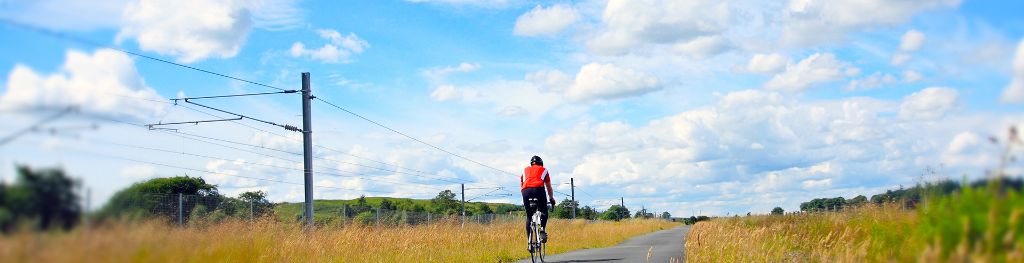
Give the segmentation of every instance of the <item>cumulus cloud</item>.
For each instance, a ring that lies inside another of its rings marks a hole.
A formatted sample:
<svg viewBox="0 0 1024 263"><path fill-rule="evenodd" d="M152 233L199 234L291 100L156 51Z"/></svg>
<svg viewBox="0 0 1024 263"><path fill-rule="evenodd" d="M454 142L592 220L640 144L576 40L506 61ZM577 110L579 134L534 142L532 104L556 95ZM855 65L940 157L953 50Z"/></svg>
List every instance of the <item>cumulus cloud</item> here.
<svg viewBox="0 0 1024 263"><path fill-rule="evenodd" d="M1024 103L1024 39L1018 45L1013 62L1012 77L1011 83L1007 86L1002 95L1001 99L1003 102L1018 103Z"/></svg>
<svg viewBox="0 0 1024 263"><path fill-rule="evenodd" d="M527 73L524 79L541 87L542 91L557 92L562 92L569 86L572 84L572 80L570 76L558 70L541 70Z"/></svg>
<svg viewBox="0 0 1024 263"><path fill-rule="evenodd" d="M602 15L603 29L587 42L588 47L598 52L611 54L624 52L644 44L670 44L690 41L701 36L712 36L723 32L727 27L730 13L727 4L717 1L668 1L646 0L641 1L621 0L610 0L607 4Z"/></svg>
<svg viewBox="0 0 1024 263"><path fill-rule="evenodd" d="M654 187L652 198L675 201L674 205L690 208L703 201L719 201L718 207L736 207L766 211L776 205L795 207L799 203L827 191L834 195L871 194L871 189L890 187L912 181L921 168L943 162L940 157L956 134L964 130L962 119L951 119L949 97L955 90L929 87L900 101L882 100L863 97L815 101L801 101L781 93L761 90L736 91L722 95L718 101L707 107L683 111L673 115L634 125L618 121L592 123L585 121L570 129L561 131L546 138L544 148L552 160L561 160L565 170L581 185L590 189L630 189L643 186ZM755 197L785 193L784 197L765 203L737 199L741 197ZM904 111L914 116L942 120L904 125ZM960 153L959 146L949 146L951 152ZM980 167L973 167L963 171L980 172ZM928 116L927 111L946 112ZM661 185L650 186L650 182L666 182ZM637 194L633 199L644 198L644 194ZM893 174L908 174L904 178Z"/></svg>
<svg viewBox="0 0 1024 263"><path fill-rule="evenodd" d="M897 82L897 78L890 74L884 74L880 72L875 72L869 76L859 79L852 80L846 87L845 90L850 91L860 91L873 89L893 84Z"/></svg>
<svg viewBox="0 0 1024 263"><path fill-rule="evenodd" d="M131 58L120 52L108 49L100 49L91 54L71 50L67 51L65 60L58 71L47 75L20 64L15 65L7 77L6 90L0 97L0 106L12 108L50 107L62 107L77 105L81 110L92 113L143 118L162 112L164 105L157 103L140 103L132 99L164 100L155 90L147 85L137 71Z"/></svg>
<svg viewBox="0 0 1024 263"><path fill-rule="evenodd" d="M746 68L748 71L756 73L773 73L784 69L787 64L791 63L791 60L787 57L777 53L772 53L770 54L755 54L749 61Z"/></svg>
<svg viewBox="0 0 1024 263"><path fill-rule="evenodd" d="M954 89L943 87L931 87L919 91L905 97L903 102L900 107L900 117L909 120L935 120L942 117L955 108L958 99L959 93Z"/></svg>
<svg viewBox="0 0 1024 263"><path fill-rule="evenodd" d="M562 104L562 98L557 94L545 91L539 86L533 83L525 81L514 81L498 80L476 85L470 85L458 87L451 85L440 85L433 90L429 96L436 101L455 101L470 104L492 105L494 113L503 116L539 116Z"/></svg>
<svg viewBox="0 0 1024 263"><path fill-rule="evenodd" d="M916 30L908 30L901 38L899 49L892 57L890 61L892 65L901 65L909 61L912 57L911 53L920 49L923 45L925 38L924 33Z"/></svg>
<svg viewBox="0 0 1024 263"><path fill-rule="evenodd" d="M573 100L582 101L623 98L633 96L637 96L661 89L661 86L657 78L649 74L629 69L619 67L612 64L590 63L582 67L577 75L573 84L566 91L566 97Z"/></svg>
<svg viewBox="0 0 1024 263"><path fill-rule="evenodd" d="M832 53L815 53L795 64L788 64L785 71L776 75L763 85L765 88L774 90L797 91L802 91L815 85L839 80L845 77L853 76L859 74L859 69L846 62L838 60Z"/></svg>
<svg viewBox="0 0 1024 263"><path fill-rule="evenodd" d="M307 49L305 45L301 42L295 42L288 52L294 57L305 57L326 63L351 63L350 57L354 54L362 53L367 47L368 49L370 44L353 33L343 35L336 30L328 29L320 29L316 31L322 38L329 41L319 48Z"/></svg>
<svg viewBox="0 0 1024 263"><path fill-rule="evenodd" d="M894 25L906 22L913 16L926 11L958 7L961 0L914 0L910 1L858 0L835 0L831 1L815 0L791 0L784 12L783 19L782 38L784 42L802 45L807 45L840 40L846 37L847 33L851 31L879 26Z"/></svg>
<svg viewBox="0 0 1024 263"><path fill-rule="evenodd" d="M558 5L554 5L547 8L542 8L539 4L536 7L524 14L518 17L513 30L513 34L521 36L552 36L557 34L577 21L580 16L576 10L570 6Z"/></svg>
<svg viewBox="0 0 1024 263"><path fill-rule="evenodd" d="M901 51L911 52L919 50L923 45L925 38L925 34L919 31L915 30L909 30L901 37L900 48Z"/></svg>
<svg viewBox="0 0 1024 263"><path fill-rule="evenodd" d="M423 75L428 78L434 80L439 80L445 77L450 74L455 73L463 73L475 71L479 69L480 65L476 63L471 63L463 62L458 65L454 66L437 67L424 70Z"/></svg>
<svg viewBox="0 0 1024 263"><path fill-rule="evenodd" d="M122 16L122 26L117 36L119 42L125 39L135 39L141 49L175 57L181 62L190 63L210 57L227 58L234 57L242 47L253 25L252 14L243 1L201 0L184 3L172 0L141 0L137 2L130 2L124 9Z"/></svg>
<svg viewBox="0 0 1024 263"><path fill-rule="evenodd" d="M461 99L462 97L461 91L452 85L441 85L434 89L434 91L430 94L431 98L437 101L447 101L452 100Z"/></svg>
<svg viewBox="0 0 1024 263"><path fill-rule="evenodd" d="M727 51L730 47L730 45L724 37L715 35L717 36L704 36L698 37L688 42L676 44L673 48L675 51L689 56L693 58L702 59L716 55Z"/></svg>

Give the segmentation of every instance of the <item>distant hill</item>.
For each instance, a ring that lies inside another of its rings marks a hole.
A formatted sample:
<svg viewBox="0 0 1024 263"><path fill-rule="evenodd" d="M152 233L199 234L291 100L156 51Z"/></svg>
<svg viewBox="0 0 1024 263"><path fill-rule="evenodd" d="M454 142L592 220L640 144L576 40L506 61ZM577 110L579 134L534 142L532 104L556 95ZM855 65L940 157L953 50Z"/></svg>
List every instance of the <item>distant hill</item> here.
<svg viewBox="0 0 1024 263"><path fill-rule="evenodd" d="M432 211L431 199L391 198L393 197L365 197L366 204L375 209L380 206L385 199L394 206L395 210L416 211ZM358 204L358 199L322 200L314 200L314 218L318 220L339 217L343 211L343 207L347 204L351 209ZM275 214L279 220L288 221L294 221L301 217L303 206L303 202L293 203L285 203L277 203L274 208ZM498 211L503 206L507 209L520 210L521 206L513 204L503 203L475 202L467 202L466 205L467 214L471 214L476 211L479 204L485 204L489 207L491 211Z"/></svg>

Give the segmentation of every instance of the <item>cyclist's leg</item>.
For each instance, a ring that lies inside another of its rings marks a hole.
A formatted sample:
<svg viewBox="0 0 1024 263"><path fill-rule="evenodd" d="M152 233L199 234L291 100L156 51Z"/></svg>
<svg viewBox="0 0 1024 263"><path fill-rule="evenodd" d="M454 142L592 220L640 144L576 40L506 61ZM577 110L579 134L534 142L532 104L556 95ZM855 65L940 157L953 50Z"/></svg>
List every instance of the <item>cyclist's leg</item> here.
<svg viewBox="0 0 1024 263"><path fill-rule="evenodd" d="M523 207L525 208L526 212L526 221L525 226L527 237L528 239L530 235L530 225L532 217L532 212L528 202L529 197L530 199L531 190L530 192L528 187L527 189L522 189L523 203Z"/></svg>
<svg viewBox="0 0 1024 263"><path fill-rule="evenodd" d="M545 211L541 214L541 228L546 230L546 225L548 218L549 211L548 208L548 200L546 194L546 193L543 188L540 188L539 194L540 196L538 200L540 200L541 204L539 208L540 209L544 209L541 211Z"/></svg>

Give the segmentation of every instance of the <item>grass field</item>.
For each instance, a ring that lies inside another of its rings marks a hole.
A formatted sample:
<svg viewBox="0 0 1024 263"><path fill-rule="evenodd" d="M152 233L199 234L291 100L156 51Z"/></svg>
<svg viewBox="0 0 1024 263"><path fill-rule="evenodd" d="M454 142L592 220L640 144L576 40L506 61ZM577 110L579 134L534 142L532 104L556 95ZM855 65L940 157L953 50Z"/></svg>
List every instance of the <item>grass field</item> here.
<svg viewBox="0 0 1024 263"><path fill-rule="evenodd" d="M1019 192L998 193L990 187L968 188L950 196L931 198L915 210L903 210L896 206L882 206L868 205L840 212L722 218L697 223L688 234L685 245L687 261L694 262L940 262L1024 262L1024 199Z"/></svg>
<svg viewBox="0 0 1024 263"><path fill-rule="evenodd" d="M341 213L344 205L354 205L358 202L354 199L347 200L316 200L314 203L314 217L319 220L323 220L334 217ZM283 222L292 221L296 221L296 217L302 213L302 203L281 203L274 206L274 210L278 220ZM432 201L427 199L392 198L387 197L365 197L368 205L376 207L385 199L396 205L403 204L415 204L424 207L430 207ZM495 203L486 203L493 211L501 204ZM467 207L471 207L484 202L467 202Z"/></svg>
<svg viewBox="0 0 1024 263"><path fill-rule="evenodd" d="M318 229L308 233L303 232L300 225L269 220L255 222L234 221L210 226L180 228L156 222L113 224L84 232L80 229L67 233L42 233L20 232L0 238L0 262L506 262L527 257L523 225L522 221L487 224L467 224L463 229L454 221L426 225L393 227L373 227L354 225ZM590 222L552 219L549 223L550 240L549 251L556 253L578 249L611 246L636 235L673 227L679 224L660 220L626 220L619 222L602 221Z"/></svg>

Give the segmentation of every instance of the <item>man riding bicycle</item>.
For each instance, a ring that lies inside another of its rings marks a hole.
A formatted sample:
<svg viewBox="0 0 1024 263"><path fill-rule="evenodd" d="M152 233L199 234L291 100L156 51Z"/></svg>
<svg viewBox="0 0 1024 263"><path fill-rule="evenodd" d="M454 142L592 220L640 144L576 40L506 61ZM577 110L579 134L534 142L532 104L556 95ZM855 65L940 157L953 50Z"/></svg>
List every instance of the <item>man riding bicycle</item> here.
<svg viewBox="0 0 1024 263"><path fill-rule="evenodd" d="M525 168L524 172L521 176L521 189L523 197L523 202L527 212L526 219L526 229L528 239L530 235L530 226L533 214L538 211L546 211L541 214L541 230L540 239L542 243L546 243L547 239L547 235L545 231L548 217L547 209L548 211L547 203L542 203L532 207L529 202L530 199L541 200L548 200L554 206L555 200L553 195L550 176L547 169L543 167L543 160L537 156L533 156L530 161L530 166ZM546 186L546 193L544 188Z"/></svg>

